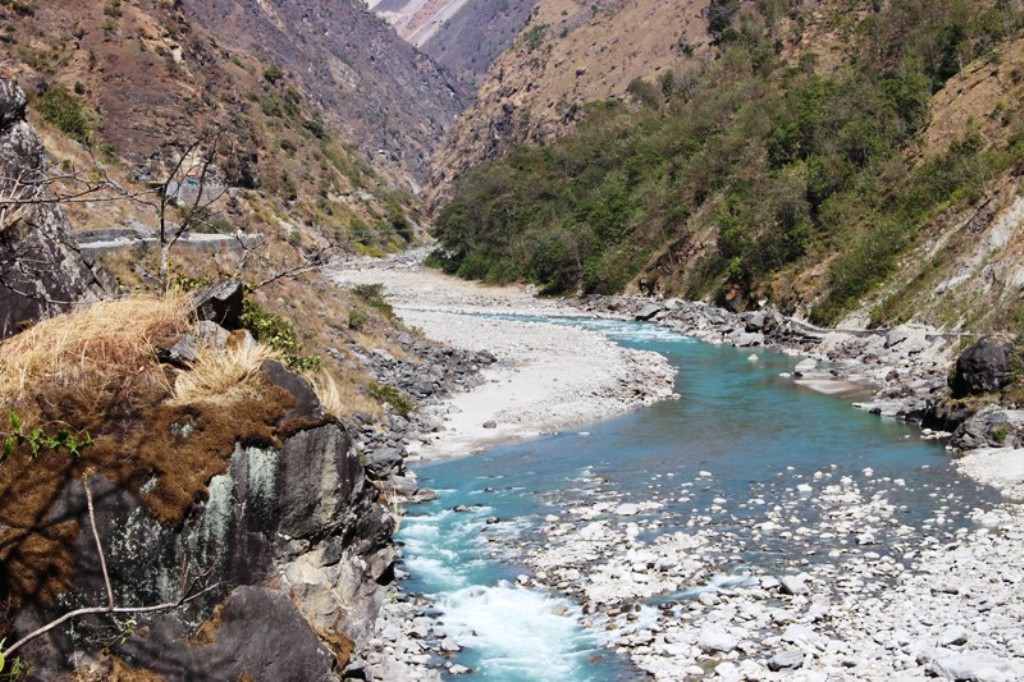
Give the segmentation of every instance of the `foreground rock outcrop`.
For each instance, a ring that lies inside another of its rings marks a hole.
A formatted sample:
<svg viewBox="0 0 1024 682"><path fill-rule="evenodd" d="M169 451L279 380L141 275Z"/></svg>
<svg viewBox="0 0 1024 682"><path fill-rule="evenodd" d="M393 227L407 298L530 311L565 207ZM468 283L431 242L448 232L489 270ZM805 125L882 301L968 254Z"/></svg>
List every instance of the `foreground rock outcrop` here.
<svg viewBox="0 0 1024 682"><path fill-rule="evenodd" d="M41 140L25 119L26 95L20 87L11 81L0 79L0 338L8 336L35 319L68 309L77 301L95 299L106 290L98 271L93 271L77 251L66 220L51 190L45 166L44 151Z"/></svg>
<svg viewBox="0 0 1024 682"><path fill-rule="evenodd" d="M356 640L368 633L394 571L393 518L363 466L344 425L328 413L308 383L273 360L265 360L253 380L249 399L200 399L139 409L125 421L100 431L76 459L55 450L33 456L19 448L0 467L3 496L32 512L22 516L7 508L0 523L0 562L4 569L3 597L18 606L9 643L73 608L105 604L104 576L92 534L85 484L94 499L96 525L118 607L182 603L180 608L144 613L92 615L32 641L17 652L41 674L56 675L92 666L107 669L115 665L154 672L166 679L339 679ZM37 555L42 548L59 563Z"/></svg>

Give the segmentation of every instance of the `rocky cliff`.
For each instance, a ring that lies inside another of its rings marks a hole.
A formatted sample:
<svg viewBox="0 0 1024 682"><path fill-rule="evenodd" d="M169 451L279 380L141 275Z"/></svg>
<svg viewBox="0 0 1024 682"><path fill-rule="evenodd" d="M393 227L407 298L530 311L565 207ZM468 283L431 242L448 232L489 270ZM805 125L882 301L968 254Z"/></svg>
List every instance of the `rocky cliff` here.
<svg viewBox="0 0 1024 682"><path fill-rule="evenodd" d="M0 339L15 332L22 326L45 316L70 309L76 302L95 299L106 290L102 274L92 270L75 247L68 224L51 190L45 167L43 144L25 120L26 95L15 83L0 79Z"/></svg>
<svg viewBox="0 0 1024 682"><path fill-rule="evenodd" d="M326 410L308 383L273 360L257 361L234 390L183 394L182 386L208 362L241 353L250 340L227 341L227 332L207 321L198 334L206 356L159 368L142 352L135 372L163 371L173 378L174 394L167 398L156 385L125 387L119 398L129 412L120 415L108 408L92 416L63 408L63 422L75 433L90 432L90 442L76 454L53 447L34 455L22 443L0 463L0 487L8 503L0 515L0 560L4 568L0 596L15 615L7 645L71 609L105 604L107 575L115 605L127 612L95 614L30 642L16 653L43 677L76 671L146 670L168 679L339 679L355 641L370 629L395 559L390 537L394 522L351 445L346 429ZM55 406L33 411L32 396L61 401L63 379L50 373L22 394L5 389L3 402L29 422L46 428ZM58 318L41 324L33 333L44 336L61 327L88 326L87 320L118 320L124 307L152 311L154 303L125 301L98 305L85 317ZM78 379L120 381L130 368L107 365L100 374L83 364ZM163 311L150 339L158 348L178 343L164 325L175 320ZM4 347L0 360L8 371L27 351L17 344ZM134 612L127 609L175 603L181 608ZM82 345L82 357L94 357L95 345ZM92 531L93 521L103 552L104 566Z"/></svg>

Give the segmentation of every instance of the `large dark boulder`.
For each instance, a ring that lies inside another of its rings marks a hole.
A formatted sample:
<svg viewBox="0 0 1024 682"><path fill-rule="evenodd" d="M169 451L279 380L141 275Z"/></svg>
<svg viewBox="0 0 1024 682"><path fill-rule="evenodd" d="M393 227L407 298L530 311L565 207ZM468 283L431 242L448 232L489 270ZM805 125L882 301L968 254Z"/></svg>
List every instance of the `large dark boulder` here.
<svg viewBox="0 0 1024 682"><path fill-rule="evenodd" d="M134 668L156 671L167 679L338 680L337 662L347 653L326 648L317 634L363 636L382 597L378 587L394 579L394 552L390 541L395 525L388 511L377 503L377 491L366 483L365 470L343 425L325 418L319 424L293 432L278 445L237 443L226 470L208 481L208 495L196 502L180 526L162 525L143 501L142 490L118 485L99 473L89 479L97 525L118 605L150 605L177 600L190 582L215 588L184 607L152 614L134 614L135 625L113 644L110 635L119 625L106 615L76 620L72 628L57 628L19 651L46 679L66 673L74 651L94 652L101 645ZM74 479L57 495L47 515L55 527L72 523L80 529L73 546L75 566L71 585L56 605L37 605L17 611L14 639L76 606L101 604L105 601L102 574L92 535L83 481ZM335 614L315 622L309 616L323 608L333 589L339 594ZM282 577L294 574L303 580L282 583ZM193 634L205 619L201 636ZM189 457L187 446L179 455Z"/></svg>
<svg viewBox="0 0 1024 682"><path fill-rule="evenodd" d="M239 329L242 325L241 320L244 298L244 288L240 279L234 278L216 282L201 288L193 294L193 300L198 319L204 321L211 321L226 329L231 330Z"/></svg>
<svg viewBox="0 0 1024 682"><path fill-rule="evenodd" d="M1012 343L993 337L984 337L968 349L957 359L953 374L950 379L950 387L954 397L983 394L997 391L1013 382L1016 366Z"/></svg>
<svg viewBox="0 0 1024 682"><path fill-rule="evenodd" d="M101 271L93 269L83 258L70 235L69 225L51 190L46 171L42 141L25 120L26 97L22 89L12 82L0 79L0 339L44 317L67 310L80 301L96 299L108 291L111 282Z"/></svg>
<svg viewBox="0 0 1024 682"><path fill-rule="evenodd" d="M963 451L980 448L999 447L1018 447L1020 443L1020 432L1024 417L1024 411L1003 409L994 404L983 408L959 425L953 433L949 443L956 449Z"/></svg>
<svg viewBox="0 0 1024 682"><path fill-rule="evenodd" d="M213 618L199 632L197 647L189 643L191 632L178 620L172 617L157 618L144 637L136 635L119 647L118 653L134 667L158 674L167 680L229 680L306 681L337 680L333 655L321 643L297 607L283 594L264 587L241 586L229 595Z"/></svg>

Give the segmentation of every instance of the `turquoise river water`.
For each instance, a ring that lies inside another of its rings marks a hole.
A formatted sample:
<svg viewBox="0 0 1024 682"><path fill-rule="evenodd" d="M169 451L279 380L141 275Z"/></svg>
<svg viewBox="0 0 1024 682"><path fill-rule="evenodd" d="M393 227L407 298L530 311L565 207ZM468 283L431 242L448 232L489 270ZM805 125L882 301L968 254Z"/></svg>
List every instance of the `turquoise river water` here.
<svg viewBox="0 0 1024 682"><path fill-rule="evenodd" d="M712 474L705 484L688 487L688 495L650 514L661 524L655 533L684 529L695 515L708 513L714 499L745 500L756 495L768 501L791 490L793 482L826 469L836 475L857 475L866 487L901 478L907 485L885 492L902 510L900 522L930 533L950 533L969 522L957 512L983 502L991 493L957 477L941 444L921 439L917 428L864 413L850 407L856 396L827 396L807 390L781 374L791 372L798 359L757 349L757 361L750 361L751 350L708 345L647 323L568 319L552 321L595 329L625 346L655 351L666 356L677 370L676 389L680 397L609 420L526 442L500 446L474 456L416 467L422 485L438 490L438 500L409 508L398 538L404 547L405 590L430 597L447 634L466 647L454 660L474 670L461 678L475 682L612 681L643 679L595 635L578 625L579 606L555 592L521 587L515 578L529 571L516 560L522 548L541 541L538 530L545 517L575 504L591 504L614 492L616 501L673 500L682 481L701 481L699 471ZM752 565L771 572L799 561L828 560L827 546L810 548L784 539L771 544L743 542L744 515L759 514L758 508L739 504L712 521L731 542L722 548L722 563L737 575ZM940 530L930 525L938 509L946 522ZM457 504L471 507L467 513L452 511ZM660 599L687 598L683 595L660 595Z"/></svg>

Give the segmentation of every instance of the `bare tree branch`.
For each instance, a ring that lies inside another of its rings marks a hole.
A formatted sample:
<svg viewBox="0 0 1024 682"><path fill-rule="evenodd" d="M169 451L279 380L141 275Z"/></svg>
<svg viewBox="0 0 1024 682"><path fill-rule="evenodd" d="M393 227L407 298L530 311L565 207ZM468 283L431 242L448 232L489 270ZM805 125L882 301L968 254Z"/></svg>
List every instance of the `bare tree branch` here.
<svg viewBox="0 0 1024 682"><path fill-rule="evenodd" d="M105 586L108 598L108 608L112 610L115 606L114 596L99 535L95 518L93 500L91 490L88 485L88 473L83 474L83 482L92 532L98 553Z"/></svg>
<svg viewBox="0 0 1024 682"><path fill-rule="evenodd" d="M159 273L161 284L166 290L168 274L170 250L187 232L191 227L201 222L201 216L217 201L224 196L227 190L223 188L204 201L208 183L214 170L216 156L222 133L218 130L210 136L204 136L195 141L182 155L161 188L159 203L159 238L161 246L160 271ZM208 141L208 147L202 155L198 166L197 191L191 205L180 211L180 218L176 227L168 230L168 210L180 193L182 185L188 181L188 176L197 166L192 166L183 172L185 165ZM172 197L170 188L176 182L176 191Z"/></svg>
<svg viewBox="0 0 1024 682"><path fill-rule="evenodd" d="M303 263L291 268L277 272L254 285L249 288L254 291L281 279L294 277L320 268L329 263L330 255L340 250L340 246L332 245L316 251L309 256L304 256Z"/></svg>

